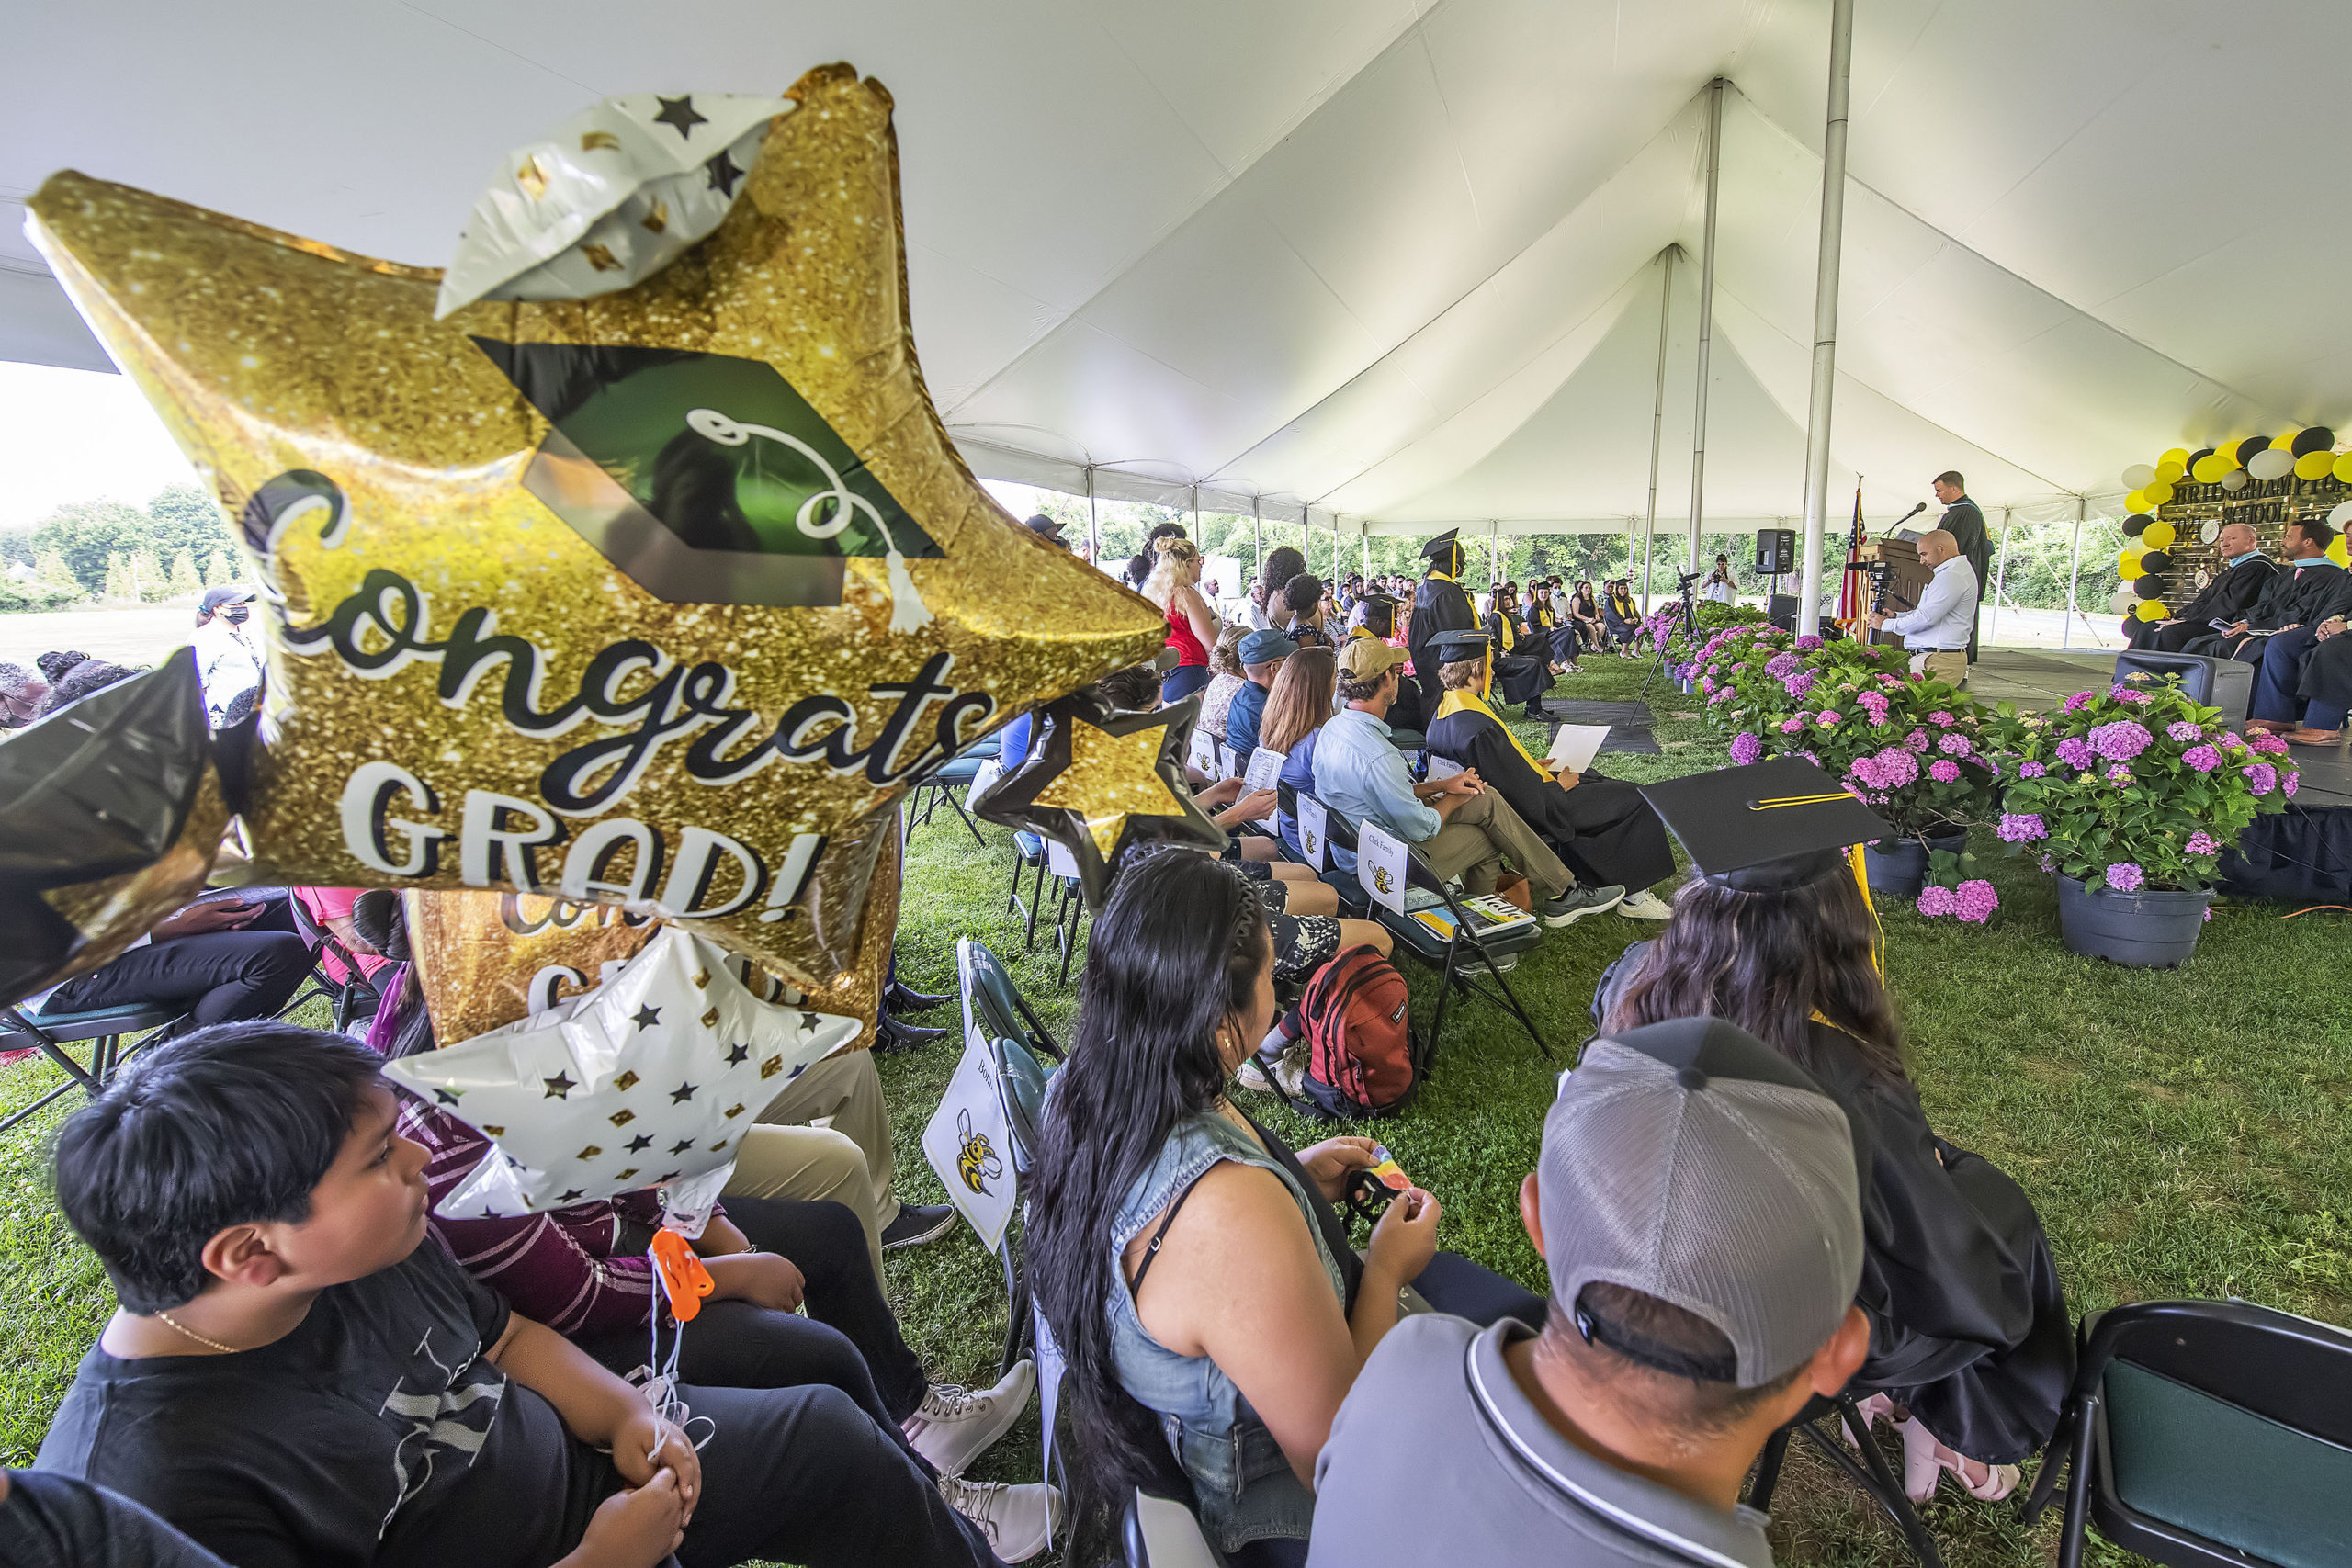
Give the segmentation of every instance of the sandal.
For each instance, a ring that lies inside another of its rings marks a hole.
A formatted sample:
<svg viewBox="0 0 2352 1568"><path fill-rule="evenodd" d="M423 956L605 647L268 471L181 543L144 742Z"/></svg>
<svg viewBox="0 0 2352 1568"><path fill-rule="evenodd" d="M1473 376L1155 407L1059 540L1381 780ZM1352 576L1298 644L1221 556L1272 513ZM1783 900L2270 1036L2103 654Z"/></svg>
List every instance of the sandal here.
<svg viewBox="0 0 2352 1568"><path fill-rule="evenodd" d="M1894 1404L1887 1394L1881 1392L1859 1402L1856 1408L1865 1432L1870 1432L1879 1419L1884 1418L1892 1425L1900 1425L1901 1419ZM1835 1423L1838 1432L1849 1447L1855 1447L1852 1430L1842 1419Z"/></svg>
<svg viewBox="0 0 2352 1568"><path fill-rule="evenodd" d="M2290 744L2322 746L2335 745L2341 738L2341 731L2328 731L2312 729L2308 727L2271 731Z"/></svg>
<svg viewBox="0 0 2352 1568"><path fill-rule="evenodd" d="M1905 1449L1905 1491L1913 1504L1926 1504L1933 1498L1944 1471L1952 1472L1971 1497L1984 1502L1998 1502L2007 1497L2021 1479L2020 1468L2014 1464L1993 1465L1969 1460L1939 1442L1915 1416L1899 1427Z"/></svg>

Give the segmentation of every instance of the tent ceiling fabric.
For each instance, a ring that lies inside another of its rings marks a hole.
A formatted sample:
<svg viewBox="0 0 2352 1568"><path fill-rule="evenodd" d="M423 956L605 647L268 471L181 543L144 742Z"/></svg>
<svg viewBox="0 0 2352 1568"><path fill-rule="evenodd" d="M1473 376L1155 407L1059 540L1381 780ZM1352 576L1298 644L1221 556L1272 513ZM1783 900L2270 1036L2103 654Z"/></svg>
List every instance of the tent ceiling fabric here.
<svg viewBox="0 0 2352 1568"><path fill-rule="evenodd" d="M948 0L719 0L656 11L615 0L354 0L327 22L304 0L92 0L22 11L10 28L20 67L0 118L0 356L94 369L106 362L19 233L21 197L66 165L381 256L439 263L492 159L600 96L661 87L770 93L821 61L849 59L898 97L912 306L928 385L981 474L1101 495L1283 516L1349 531L1619 529L1645 513L1662 252L1678 245L1657 510L1661 533L1681 530L1688 513L1703 87L1727 77L1707 483L1710 530L1750 527L1800 513L1829 0L1014 0L982 7ZM2323 152L2342 141L2335 64L2352 43L2352 8L2322 0L1871 1L1858 14L1830 510L1840 514L1859 470L1874 520L1924 498L1933 472L1960 467L1980 502L2047 516L2112 505L2120 469L2163 448L2352 415L2352 316L2325 305L2352 229Z"/></svg>

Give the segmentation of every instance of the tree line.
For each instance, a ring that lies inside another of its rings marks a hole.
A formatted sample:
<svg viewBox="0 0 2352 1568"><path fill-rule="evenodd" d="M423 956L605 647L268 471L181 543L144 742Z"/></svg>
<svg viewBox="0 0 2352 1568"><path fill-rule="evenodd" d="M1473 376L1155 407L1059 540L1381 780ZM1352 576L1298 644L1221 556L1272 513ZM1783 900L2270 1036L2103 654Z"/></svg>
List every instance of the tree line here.
<svg viewBox="0 0 2352 1568"><path fill-rule="evenodd" d="M246 572L230 525L212 499L195 485L175 484L161 491L142 508L112 499L66 504L28 528L0 530L0 612L53 609L91 603L153 603L196 597L205 589L243 580Z"/></svg>

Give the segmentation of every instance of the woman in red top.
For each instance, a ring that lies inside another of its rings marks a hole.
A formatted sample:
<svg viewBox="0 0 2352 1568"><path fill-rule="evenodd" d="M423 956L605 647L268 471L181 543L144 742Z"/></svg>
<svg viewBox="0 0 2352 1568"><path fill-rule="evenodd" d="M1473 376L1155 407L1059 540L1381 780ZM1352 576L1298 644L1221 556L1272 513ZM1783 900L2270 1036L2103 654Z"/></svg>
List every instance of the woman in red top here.
<svg viewBox="0 0 2352 1568"><path fill-rule="evenodd" d="M1156 561L1142 589L1144 596L1162 610L1170 627L1166 645L1178 650L1179 663L1161 682L1161 703L1175 702L1205 687L1211 679L1207 649L1217 640L1221 628L1217 615L1196 588L1204 562L1199 549L1183 538L1170 537L1155 541Z"/></svg>

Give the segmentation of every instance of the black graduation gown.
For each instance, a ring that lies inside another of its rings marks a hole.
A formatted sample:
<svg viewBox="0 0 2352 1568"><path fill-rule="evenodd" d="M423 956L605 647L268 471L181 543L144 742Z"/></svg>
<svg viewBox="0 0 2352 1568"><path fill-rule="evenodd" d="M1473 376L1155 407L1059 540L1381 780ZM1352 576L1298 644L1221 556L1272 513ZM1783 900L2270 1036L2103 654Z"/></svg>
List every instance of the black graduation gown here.
<svg viewBox="0 0 2352 1568"><path fill-rule="evenodd" d="M2324 560L2282 566L2264 586L2252 608L2242 617L2253 630L2277 630L2291 626L2311 626L2352 605L2352 576L2340 567ZM2234 639L2217 632L2188 642L2186 651L2258 660L2266 639L2254 637Z"/></svg>
<svg viewBox="0 0 2352 1568"><path fill-rule="evenodd" d="M2352 635L2342 634L2315 644L2301 663L2298 694L2305 698L2320 700L2340 707L2352 708Z"/></svg>
<svg viewBox="0 0 2352 1568"><path fill-rule="evenodd" d="M1430 640L1442 631L1476 629L1479 625L1466 592L1457 583L1436 575L1425 577L1417 588L1408 637L1408 648L1414 668L1414 678L1421 692L1423 715L1434 715L1444 692L1439 675L1439 660L1430 648Z"/></svg>
<svg viewBox="0 0 2352 1568"><path fill-rule="evenodd" d="M2136 623L2132 629L2131 644L2134 649L2177 651L2189 640L2212 633L2209 623L2216 618L2233 623L2245 616L2280 569L2267 557L2256 556L2219 574L2171 619L2180 623L2173 626L2152 622Z"/></svg>
<svg viewBox="0 0 2352 1568"><path fill-rule="evenodd" d="M1977 504L1964 495L1944 510L1938 526L1952 535L1975 574L1979 605L1991 586L1992 550L1987 526ZM1977 629L1973 623L1967 652L1970 660L1974 662L1978 652Z"/></svg>
<svg viewBox="0 0 2352 1568"><path fill-rule="evenodd" d="M1574 789L1565 790L1532 768L1495 718L1472 709L1438 718L1428 729L1428 750L1476 771L1584 882L1595 886L1620 885L1634 894L1673 875L1674 863L1665 827L1634 785L1587 771Z"/></svg>
<svg viewBox="0 0 2352 1568"><path fill-rule="evenodd" d="M1815 1076L1865 1127L1871 1145L1872 1177L1864 1202L1866 1259L1857 1298L1871 1323L1871 1352L1853 1386L1889 1393L1946 1445L1980 1463L2016 1463L2044 1447L2054 1429L2075 1371L2074 1335L2050 1247L2034 1208L2015 1180L1984 1159L1937 1137L1928 1125L1915 1087L1885 1084L1870 1076L1848 1036L1817 1021L1812 1025Z"/></svg>
<svg viewBox="0 0 2352 1568"><path fill-rule="evenodd" d="M1551 682L1547 662L1543 658L1521 651L1504 652L1504 618L1499 612L1489 612L1484 619L1484 626L1491 640L1490 652L1494 694L1501 700L1516 704L1537 704ZM1514 645L1523 647L1525 640L1514 621L1511 630Z"/></svg>

